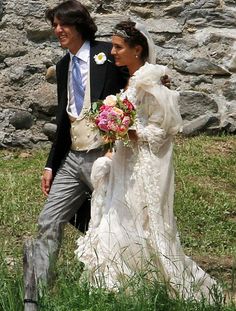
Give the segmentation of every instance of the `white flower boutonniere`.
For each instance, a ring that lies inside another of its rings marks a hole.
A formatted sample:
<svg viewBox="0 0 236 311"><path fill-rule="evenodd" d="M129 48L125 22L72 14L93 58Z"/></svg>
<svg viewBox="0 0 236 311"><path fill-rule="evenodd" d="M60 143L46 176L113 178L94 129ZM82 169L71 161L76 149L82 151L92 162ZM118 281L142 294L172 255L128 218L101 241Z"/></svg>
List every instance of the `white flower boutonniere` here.
<svg viewBox="0 0 236 311"><path fill-rule="evenodd" d="M107 59L107 58L104 52L100 52L100 53L95 55L94 58L94 59L96 63L97 64L99 65L104 64Z"/></svg>

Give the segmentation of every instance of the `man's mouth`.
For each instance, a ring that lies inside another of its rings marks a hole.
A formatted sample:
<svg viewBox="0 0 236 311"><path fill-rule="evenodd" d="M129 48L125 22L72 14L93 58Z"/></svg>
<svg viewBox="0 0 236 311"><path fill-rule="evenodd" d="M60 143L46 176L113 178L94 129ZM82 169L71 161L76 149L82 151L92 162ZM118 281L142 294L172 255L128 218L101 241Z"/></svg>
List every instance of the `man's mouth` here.
<svg viewBox="0 0 236 311"><path fill-rule="evenodd" d="M66 37L66 35L61 35L58 37L60 41L64 40Z"/></svg>

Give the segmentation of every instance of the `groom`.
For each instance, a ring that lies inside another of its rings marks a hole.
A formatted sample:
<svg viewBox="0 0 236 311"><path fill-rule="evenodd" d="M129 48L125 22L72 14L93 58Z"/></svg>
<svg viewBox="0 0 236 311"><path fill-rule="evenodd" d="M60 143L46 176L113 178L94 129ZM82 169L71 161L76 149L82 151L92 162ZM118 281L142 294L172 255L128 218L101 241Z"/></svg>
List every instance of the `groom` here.
<svg viewBox="0 0 236 311"><path fill-rule="evenodd" d="M86 118L86 113L93 102L99 99L103 99L108 95L118 93L126 84L125 77L114 64L111 54L111 43L95 41L95 35L97 28L88 11L81 3L75 0L68 0L46 11L46 19L50 22L62 48L68 49L68 53L57 63L56 67L58 98L57 123L57 132L46 165L42 179L42 191L47 196L47 200L38 220L38 235L34 243L35 252L34 257L36 274L36 278L46 284L53 274L54 263L58 255L65 225L78 211L77 225L81 231L86 230L86 226L90 216L90 206L86 201L92 189L90 178L92 164L99 157L105 154L106 148L98 133L90 127Z"/></svg>

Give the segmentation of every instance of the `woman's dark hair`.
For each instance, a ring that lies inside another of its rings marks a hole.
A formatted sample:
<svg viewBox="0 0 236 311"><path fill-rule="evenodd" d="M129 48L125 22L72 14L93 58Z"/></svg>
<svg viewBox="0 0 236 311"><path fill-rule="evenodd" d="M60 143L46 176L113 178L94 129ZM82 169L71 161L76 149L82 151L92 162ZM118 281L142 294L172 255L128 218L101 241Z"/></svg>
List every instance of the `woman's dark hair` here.
<svg viewBox="0 0 236 311"><path fill-rule="evenodd" d="M53 27L54 18L58 18L61 23L65 25L71 25L75 26L77 31L81 34L83 40L90 40L90 41L95 39L95 34L97 30L97 27L94 22L85 6L79 2L75 0L69 0L62 3L51 9L48 9L45 14L45 18L50 22Z"/></svg>
<svg viewBox="0 0 236 311"><path fill-rule="evenodd" d="M136 23L129 20L127 21L123 21L119 23L114 27L114 31L113 35L118 35L119 37L119 31L121 31L121 36L127 44L131 47L136 47L134 46L139 45L142 47L141 60L146 61L148 57L148 54L149 50L147 40L146 38L140 31L135 28ZM122 32L127 35L122 36Z"/></svg>

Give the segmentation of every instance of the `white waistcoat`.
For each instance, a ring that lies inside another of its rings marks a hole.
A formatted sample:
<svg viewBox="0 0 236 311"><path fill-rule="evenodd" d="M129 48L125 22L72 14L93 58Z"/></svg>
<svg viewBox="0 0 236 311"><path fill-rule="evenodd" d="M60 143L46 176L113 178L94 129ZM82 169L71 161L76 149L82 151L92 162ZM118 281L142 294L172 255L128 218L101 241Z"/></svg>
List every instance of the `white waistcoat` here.
<svg viewBox="0 0 236 311"><path fill-rule="evenodd" d="M79 151L85 150L89 150L101 147L105 142L102 140L98 129L94 128L92 123L88 120L88 116L86 115L90 109L91 105L90 94L90 78L88 73L87 83L86 86L84 100L83 108L79 116L80 117L75 118L71 116L70 105L68 100L67 110L69 117L71 121L71 140L72 142L71 149Z"/></svg>

